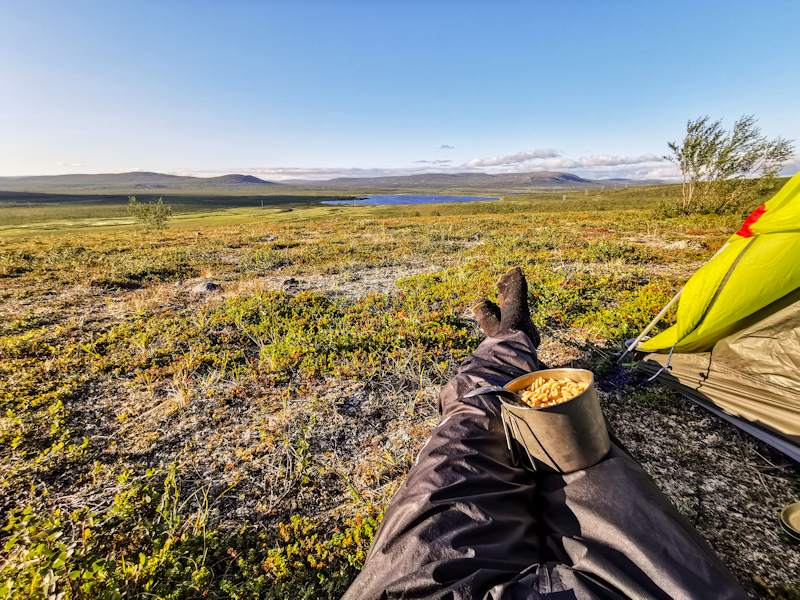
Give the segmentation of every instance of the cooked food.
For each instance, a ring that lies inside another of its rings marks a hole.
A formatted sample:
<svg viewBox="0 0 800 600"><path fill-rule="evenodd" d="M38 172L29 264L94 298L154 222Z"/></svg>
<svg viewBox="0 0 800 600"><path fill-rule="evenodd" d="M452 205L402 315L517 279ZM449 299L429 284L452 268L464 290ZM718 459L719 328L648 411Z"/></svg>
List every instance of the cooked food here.
<svg viewBox="0 0 800 600"><path fill-rule="evenodd" d="M570 379L547 379L543 377L538 377L527 389L523 390L521 394L522 400L532 408L541 408L554 405L563 402L576 396L585 390L589 385L585 383L580 383Z"/></svg>

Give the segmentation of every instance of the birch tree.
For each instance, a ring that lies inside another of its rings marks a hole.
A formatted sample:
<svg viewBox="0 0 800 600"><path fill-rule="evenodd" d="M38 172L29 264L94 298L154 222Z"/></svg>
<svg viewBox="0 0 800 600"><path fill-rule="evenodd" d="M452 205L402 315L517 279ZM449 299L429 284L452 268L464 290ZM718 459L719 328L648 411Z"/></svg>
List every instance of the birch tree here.
<svg viewBox="0 0 800 600"><path fill-rule="evenodd" d="M757 126L753 115L741 117L729 133L723 128L721 120L711 121L708 116L688 121L686 137L681 143L671 142L667 144L673 153L664 157L680 169L682 177L682 197L677 206L679 213L730 213L746 208L751 201L768 193L775 187L777 174L782 166L791 158L794 149L793 142L780 137L768 140Z"/></svg>

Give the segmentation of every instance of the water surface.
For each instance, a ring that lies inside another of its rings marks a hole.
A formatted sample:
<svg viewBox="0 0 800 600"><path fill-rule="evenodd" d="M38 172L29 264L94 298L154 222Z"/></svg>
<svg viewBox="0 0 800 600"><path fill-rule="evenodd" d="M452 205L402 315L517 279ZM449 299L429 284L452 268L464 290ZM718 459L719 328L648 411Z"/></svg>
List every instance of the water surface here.
<svg viewBox="0 0 800 600"><path fill-rule="evenodd" d="M461 196L433 195L412 195L414 194L402 195L371 195L357 198L356 200L340 200L322 201L322 204L335 205L363 206L368 205L400 205L423 204L431 204L461 202L488 201L497 201L501 199L497 197Z"/></svg>

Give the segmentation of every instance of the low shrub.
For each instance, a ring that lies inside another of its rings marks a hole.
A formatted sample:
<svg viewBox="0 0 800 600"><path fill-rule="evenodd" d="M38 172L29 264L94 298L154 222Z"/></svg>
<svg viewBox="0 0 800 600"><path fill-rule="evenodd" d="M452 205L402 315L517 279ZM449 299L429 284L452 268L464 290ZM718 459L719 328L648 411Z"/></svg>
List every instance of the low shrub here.
<svg viewBox="0 0 800 600"><path fill-rule="evenodd" d="M281 252L273 247L264 247L247 253L243 256L240 264L240 268L246 271L250 270L255 271L270 271L289 263Z"/></svg>
<svg viewBox="0 0 800 600"><path fill-rule="evenodd" d="M123 487L108 510L98 515L82 509L66 515L58 509L48 514L36 514L30 507L12 511L3 530L2 547L3 572L0 576L0 600L79 600L153 597L168 600L187 600L191 598L340 598L360 569L384 511L379 507L363 505L337 526L297 516L272 528L253 531L246 528L230 533L207 530L210 504L205 487L181 498L177 467L172 467L161 484L128 483L126 472L119 477L118 485Z"/></svg>
<svg viewBox="0 0 800 600"><path fill-rule="evenodd" d="M615 241L604 239L600 239L592 242L581 251L580 256L581 261L595 263L602 263L617 260L621 260L627 263L637 264L651 262L653 258L646 249L628 242Z"/></svg>
<svg viewBox="0 0 800 600"><path fill-rule="evenodd" d="M599 336L610 339L624 340L638 335L644 328L663 308L669 301L676 291L674 287L662 281L654 281L635 291L623 292L618 302L614 305L587 313L577 320L576 324L588 327L595 328ZM675 322L675 308L661 320L659 327L663 329ZM660 329L656 328L655 333Z"/></svg>
<svg viewBox="0 0 800 600"><path fill-rule="evenodd" d="M149 202L145 204L137 202L136 196L129 197L128 212L136 221L140 229L144 231L167 229L168 223L172 216L172 208L163 204L163 199L160 197L156 203Z"/></svg>

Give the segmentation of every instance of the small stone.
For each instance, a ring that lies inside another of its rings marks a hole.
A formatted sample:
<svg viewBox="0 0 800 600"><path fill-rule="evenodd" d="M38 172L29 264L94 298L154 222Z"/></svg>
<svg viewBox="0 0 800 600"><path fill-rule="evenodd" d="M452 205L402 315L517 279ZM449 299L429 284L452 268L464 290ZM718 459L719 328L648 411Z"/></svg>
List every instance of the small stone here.
<svg viewBox="0 0 800 600"><path fill-rule="evenodd" d="M680 240L675 242L665 244L663 249L684 249L688 248L689 244L688 240Z"/></svg>
<svg viewBox="0 0 800 600"><path fill-rule="evenodd" d="M284 293L295 292L298 290L300 282L293 278L289 278L283 282L282 286Z"/></svg>
<svg viewBox="0 0 800 600"><path fill-rule="evenodd" d="M203 282L194 286L191 291L198 294L204 294L221 290L221 286L215 283L211 282Z"/></svg>

